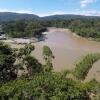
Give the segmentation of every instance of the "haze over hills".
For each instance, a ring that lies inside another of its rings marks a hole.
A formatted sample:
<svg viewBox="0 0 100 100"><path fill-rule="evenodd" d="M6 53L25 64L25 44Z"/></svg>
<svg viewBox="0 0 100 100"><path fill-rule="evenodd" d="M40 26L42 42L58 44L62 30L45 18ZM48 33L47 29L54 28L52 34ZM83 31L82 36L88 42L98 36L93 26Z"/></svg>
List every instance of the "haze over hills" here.
<svg viewBox="0 0 100 100"><path fill-rule="evenodd" d="M36 19L41 20L55 20L66 19L70 19L83 18L100 18L100 16L90 16L78 15L70 14L58 15L54 15L42 17L37 16L39 15L31 14L27 14L19 13L5 12L0 12L0 22L4 22L18 20L25 20L23 19L28 20L32 20L33 19L38 20Z"/></svg>

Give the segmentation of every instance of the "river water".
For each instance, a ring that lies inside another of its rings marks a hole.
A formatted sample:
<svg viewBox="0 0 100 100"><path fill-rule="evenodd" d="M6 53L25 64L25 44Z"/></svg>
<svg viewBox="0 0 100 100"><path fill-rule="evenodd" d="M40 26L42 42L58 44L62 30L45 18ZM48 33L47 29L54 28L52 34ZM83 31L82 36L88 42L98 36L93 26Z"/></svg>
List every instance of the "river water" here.
<svg viewBox="0 0 100 100"><path fill-rule="evenodd" d="M33 53L33 54L39 61L43 63L42 55L42 51L43 45L46 45L50 47L55 57L54 61L53 59L54 70L59 71L67 69L72 69L74 68L76 63L85 55L89 53L91 53L100 52L100 42L90 41L86 39L79 37L72 33L67 29L53 28L49 28L46 37L45 41L43 41L36 43L36 48L34 52ZM95 64L94 64L92 69L90 70L89 75L89 76L93 76L94 79L94 76L97 77L100 79L98 76L98 75L100 76L100 61L99 61ZM86 79L89 79L89 77L87 76L88 78Z"/></svg>

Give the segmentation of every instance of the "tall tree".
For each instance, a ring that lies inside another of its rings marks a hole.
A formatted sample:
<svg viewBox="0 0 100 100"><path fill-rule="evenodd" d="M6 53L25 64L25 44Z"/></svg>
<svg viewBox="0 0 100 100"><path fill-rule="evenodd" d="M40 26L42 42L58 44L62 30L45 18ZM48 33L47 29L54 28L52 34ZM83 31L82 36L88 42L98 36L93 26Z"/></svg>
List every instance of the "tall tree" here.
<svg viewBox="0 0 100 100"><path fill-rule="evenodd" d="M3 44L5 43L0 43L0 83L3 83L16 78L17 76L15 72L16 68L14 65L15 61L15 56L13 50L14 49L12 49L7 45Z"/></svg>

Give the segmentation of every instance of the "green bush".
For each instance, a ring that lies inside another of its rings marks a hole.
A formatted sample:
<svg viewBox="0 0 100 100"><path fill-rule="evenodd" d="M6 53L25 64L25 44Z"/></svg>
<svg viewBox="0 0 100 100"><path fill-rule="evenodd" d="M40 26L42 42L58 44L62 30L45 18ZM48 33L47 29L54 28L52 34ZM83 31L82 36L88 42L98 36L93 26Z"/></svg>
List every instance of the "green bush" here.
<svg viewBox="0 0 100 100"><path fill-rule="evenodd" d="M81 84L72 80L73 79L68 79L64 77L63 77L61 73L42 73L40 74L34 75L34 76L27 79L19 80L12 81L6 84L1 86L0 89L0 100L89 100L89 96L88 93L87 88L84 88L84 84Z"/></svg>
<svg viewBox="0 0 100 100"><path fill-rule="evenodd" d="M90 54L86 55L77 65L76 63L76 68L75 68L73 73L77 79L82 80L84 80L88 73L90 69L96 61L100 59L100 54Z"/></svg>

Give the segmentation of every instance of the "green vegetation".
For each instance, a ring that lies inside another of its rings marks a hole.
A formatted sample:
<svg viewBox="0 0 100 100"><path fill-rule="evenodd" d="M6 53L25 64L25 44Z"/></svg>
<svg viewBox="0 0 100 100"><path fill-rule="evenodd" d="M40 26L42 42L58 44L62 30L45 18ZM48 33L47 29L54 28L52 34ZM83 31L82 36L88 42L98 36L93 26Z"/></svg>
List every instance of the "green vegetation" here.
<svg viewBox="0 0 100 100"><path fill-rule="evenodd" d="M8 37L18 38L25 37L35 37L43 35L41 33L45 31L46 31L46 27L45 27L38 21L31 21L19 20L17 21L8 22L4 24L3 25L3 30L6 34Z"/></svg>
<svg viewBox="0 0 100 100"><path fill-rule="evenodd" d="M100 18L83 18L79 17L81 18L70 19L72 18L65 19L64 17L64 19L48 20L21 20L16 21L8 22L3 23L3 31L5 32L7 36L16 38L17 37L38 37L42 35L41 33L45 31L46 31L46 27L51 27L66 28L70 29L71 31L76 33L76 34L81 36L83 37L90 38L96 40L100 41L98 40L100 40Z"/></svg>
<svg viewBox="0 0 100 100"><path fill-rule="evenodd" d="M45 61L46 65L45 63L45 71L49 71L49 72L53 69L52 60L53 58L54 60L54 56L51 50L48 46L44 46L43 49L43 57Z"/></svg>
<svg viewBox="0 0 100 100"><path fill-rule="evenodd" d="M76 68L75 68L73 73L76 78L80 80L84 80L88 73L91 68L96 61L100 59L100 54L89 54L85 56L84 59L82 59L77 65L76 63Z"/></svg>
<svg viewBox="0 0 100 100"><path fill-rule="evenodd" d="M36 48L32 45L30 43L29 45L27 45L23 48L19 48L21 49L17 50L16 54L17 64L16 66L19 66L19 68L23 69L28 71L28 75L33 75L31 74L35 73L33 74L38 73L41 71L42 71L42 66L41 65L36 58L35 58L31 55L32 51Z"/></svg>
<svg viewBox="0 0 100 100"><path fill-rule="evenodd" d="M4 83L10 80L16 79L17 76L15 72L16 67L14 66L15 60L15 54L13 50L13 48L12 50L9 46L2 43L0 43L0 83Z"/></svg>
<svg viewBox="0 0 100 100"><path fill-rule="evenodd" d="M17 49L13 49L7 45L3 43L0 43L0 100L100 100L100 83L98 82L94 79L89 82L85 83L84 80L86 77L93 64L100 59L100 54L89 54L84 57L76 66L74 70L74 71L55 72L53 68L52 59L53 61L54 57L52 50L47 46L43 46L43 58L45 62L44 66L33 56L31 55L32 51L36 48L34 46L30 44L25 46L24 48ZM56 20L27 20L20 20L9 22L4 22L2 26L4 31L8 37L18 38L29 37L38 37L42 35L41 33L45 31L46 31L46 27L51 27L68 28L73 32L83 37L90 38L92 38L96 40L100 40L100 32L99 34L100 28L100 19L90 18L80 18L80 16L77 18L67 18L66 20L66 15L63 20L56 17ZM19 77L19 71L27 72L25 74L21 73ZM69 77L68 74L72 74L70 75L75 77Z"/></svg>
<svg viewBox="0 0 100 100"><path fill-rule="evenodd" d="M48 46L44 46L43 49L43 57L46 63L45 65L42 65L36 58L31 55L31 52L35 49L34 46L30 45L30 44L25 46L24 48L18 49L13 49L3 43L0 43L0 100L93 100L100 100L100 83L99 83L95 80L91 80L90 82L86 83L82 83L82 82L72 78L66 76L70 73L71 75L70 71L58 72L54 72L53 69L52 58L53 60L54 56L51 50ZM78 63L75 69L75 76L79 78L83 78L87 73L93 64L95 62L100 58L100 54L88 54L79 65ZM28 73L25 73L24 77L23 74L19 77L18 76L18 71L20 71L21 70L26 71L26 69ZM76 76L79 75L83 77ZM82 74L80 74L80 70ZM83 73L82 71L83 68ZM49 61L49 65L48 63Z"/></svg>
<svg viewBox="0 0 100 100"><path fill-rule="evenodd" d="M12 82L10 82L0 87L0 100L89 100L89 97L87 88L85 88L85 84L79 84L79 83L65 77L63 77L61 73L43 73L35 75L29 79L16 80Z"/></svg>
<svg viewBox="0 0 100 100"><path fill-rule="evenodd" d="M89 71L92 67L94 63L100 59L100 54L96 53L97 54L89 54L84 57L76 66L73 72L69 71L59 72L54 72L53 67L52 61L54 58L53 52L52 51L48 46L44 46L43 49L43 58L45 62L44 66L33 56L31 55L32 51L36 48L34 46L30 44L25 46L24 48L17 49L13 49L7 45L3 43L0 43L0 100L100 100L100 83L98 82L94 79L87 83L83 82L87 75ZM98 19L86 19L82 18L84 19L74 19L47 21L29 21L23 20L8 22L3 24L3 29L7 36L10 37L16 38L16 37L20 38L21 37L38 37L42 35L41 33L45 31L46 31L46 27L50 27L55 26L53 27L67 28L71 29L74 32L83 37L89 38L100 39L100 32L99 34L100 28L99 30L100 23L99 25L100 20ZM19 71L27 72L23 74L23 73L19 75ZM75 77L69 77L68 74L72 74L70 75Z"/></svg>
<svg viewBox="0 0 100 100"><path fill-rule="evenodd" d="M99 40L98 41L100 40L100 18L88 18L90 19L86 18L80 18L72 19L68 18L70 19L60 20L55 20L51 21L53 20L46 22L50 24L47 25L51 27L54 26L52 27L63 28L67 28L71 30L71 31L76 33L78 35L83 36L81 37L91 38L95 40Z"/></svg>
<svg viewBox="0 0 100 100"><path fill-rule="evenodd" d="M32 56L31 57L31 53L34 49L34 46L30 45L26 45L25 47L18 50L19 49L13 49L9 47L10 46L3 44L5 43L0 43L0 83L6 83L8 81L16 79L18 74L18 71L22 69L25 70L27 70L29 75L33 72L36 73L40 72L40 71L42 68L41 64L39 63L37 59Z"/></svg>
<svg viewBox="0 0 100 100"><path fill-rule="evenodd" d="M70 27L71 30L77 34L83 37L90 38L94 38L92 39L99 40L100 38L100 27L99 29L100 25L99 22L100 24L100 20L76 20L74 21L73 21Z"/></svg>

